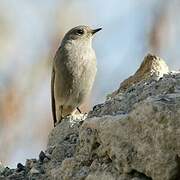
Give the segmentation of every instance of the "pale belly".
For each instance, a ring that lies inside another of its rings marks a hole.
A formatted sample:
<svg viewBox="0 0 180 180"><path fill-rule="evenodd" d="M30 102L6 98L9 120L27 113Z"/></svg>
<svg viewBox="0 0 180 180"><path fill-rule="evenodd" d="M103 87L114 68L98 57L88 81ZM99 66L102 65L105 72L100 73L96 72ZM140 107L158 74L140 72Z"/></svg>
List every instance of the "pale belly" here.
<svg viewBox="0 0 180 180"><path fill-rule="evenodd" d="M70 106L74 108L75 108L81 105L85 99L89 94L92 88L94 81L96 73L96 62L94 61L81 66L77 65L79 66L74 65L73 70L73 72L69 71L64 72L59 70L57 74L56 72L55 84L56 88L55 89L55 93L56 105L59 106Z"/></svg>

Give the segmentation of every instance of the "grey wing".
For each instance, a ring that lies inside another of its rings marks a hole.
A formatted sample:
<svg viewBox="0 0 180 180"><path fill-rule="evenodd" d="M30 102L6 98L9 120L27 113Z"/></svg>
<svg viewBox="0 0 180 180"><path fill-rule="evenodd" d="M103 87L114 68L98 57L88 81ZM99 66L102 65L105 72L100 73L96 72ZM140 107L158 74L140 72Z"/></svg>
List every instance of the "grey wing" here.
<svg viewBox="0 0 180 180"><path fill-rule="evenodd" d="M56 107L54 93L54 86L55 76L55 72L54 67L53 67L51 79L51 97L52 111L54 125L54 127L57 121L56 116Z"/></svg>

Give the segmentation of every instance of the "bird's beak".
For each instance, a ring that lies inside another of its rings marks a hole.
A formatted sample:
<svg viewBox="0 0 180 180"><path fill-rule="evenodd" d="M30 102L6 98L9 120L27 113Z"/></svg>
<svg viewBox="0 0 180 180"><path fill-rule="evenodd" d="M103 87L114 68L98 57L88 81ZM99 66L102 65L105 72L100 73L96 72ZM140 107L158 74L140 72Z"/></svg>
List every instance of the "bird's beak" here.
<svg viewBox="0 0 180 180"><path fill-rule="evenodd" d="M98 32L99 31L103 29L101 28L97 28L99 29L95 29L91 31L92 35Z"/></svg>

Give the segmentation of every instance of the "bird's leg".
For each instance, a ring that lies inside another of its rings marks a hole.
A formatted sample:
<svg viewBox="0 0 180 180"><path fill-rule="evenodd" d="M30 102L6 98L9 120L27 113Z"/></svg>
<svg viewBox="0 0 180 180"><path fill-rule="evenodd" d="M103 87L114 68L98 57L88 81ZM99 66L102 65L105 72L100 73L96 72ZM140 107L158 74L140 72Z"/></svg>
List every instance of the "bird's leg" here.
<svg viewBox="0 0 180 180"><path fill-rule="evenodd" d="M79 107L75 108L77 109L80 114L81 114L81 111Z"/></svg>

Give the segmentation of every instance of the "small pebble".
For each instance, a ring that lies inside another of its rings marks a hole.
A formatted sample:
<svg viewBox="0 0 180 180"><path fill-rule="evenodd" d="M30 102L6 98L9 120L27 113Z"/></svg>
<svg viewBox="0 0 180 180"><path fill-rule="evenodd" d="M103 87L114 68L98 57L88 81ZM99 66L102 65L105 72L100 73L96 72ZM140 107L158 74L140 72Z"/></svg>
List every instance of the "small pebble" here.
<svg viewBox="0 0 180 180"><path fill-rule="evenodd" d="M42 150L39 155L39 160L42 164L43 163L45 159L51 160L50 159L49 155L46 155Z"/></svg>
<svg viewBox="0 0 180 180"><path fill-rule="evenodd" d="M29 159L27 159L25 165L28 169L31 169L33 165L33 162Z"/></svg>
<svg viewBox="0 0 180 180"><path fill-rule="evenodd" d="M42 151L41 151L39 155L39 161L42 162L43 162L46 157L45 153Z"/></svg>
<svg viewBox="0 0 180 180"><path fill-rule="evenodd" d="M30 169L30 174L33 174L31 175L35 174L39 174L40 173L36 168L32 167L31 171Z"/></svg>
<svg viewBox="0 0 180 180"><path fill-rule="evenodd" d="M17 172L21 172L21 171L25 170L25 166L24 166L20 163L18 163L17 166Z"/></svg>

